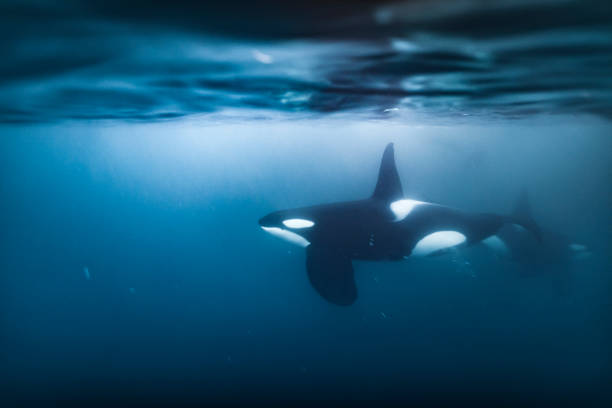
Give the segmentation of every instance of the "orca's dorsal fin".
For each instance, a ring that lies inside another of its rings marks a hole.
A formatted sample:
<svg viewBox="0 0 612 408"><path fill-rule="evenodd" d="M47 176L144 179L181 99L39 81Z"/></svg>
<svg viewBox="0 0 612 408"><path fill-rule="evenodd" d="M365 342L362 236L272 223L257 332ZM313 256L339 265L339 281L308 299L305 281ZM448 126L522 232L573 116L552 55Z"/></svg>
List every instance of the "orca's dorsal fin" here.
<svg viewBox="0 0 612 408"><path fill-rule="evenodd" d="M377 184L374 192L372 198L383 200L388 202L403 198L403 192L401 183L395 162L394 153L394 147L393 143L389 143L385 148L380 166Z"/></svg>
<svg viewBox="0 0 612 408"><path fill-rule="evenodd" d="M532 219L531 208L529 197L527 189L523 188L518 198L515 203L513 211L513 216L523 219Z"/></svg>
<svg viewBox="0 0 612 408"><path fill-rule="evenodd" d="M510 222L520 225L532 233L538 241L542 242L542 232L532 216L531 207L527 190L523 188L515 204Z"/></svg>

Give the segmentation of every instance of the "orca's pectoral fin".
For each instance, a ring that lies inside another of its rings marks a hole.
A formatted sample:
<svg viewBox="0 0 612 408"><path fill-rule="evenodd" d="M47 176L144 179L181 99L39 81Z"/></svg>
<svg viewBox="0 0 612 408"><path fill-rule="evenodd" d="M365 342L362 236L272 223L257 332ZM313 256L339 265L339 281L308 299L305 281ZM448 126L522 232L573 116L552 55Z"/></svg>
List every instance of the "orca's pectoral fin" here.
<svg viewBox="0 0 612 408"><path fill-rule="evenodd" d="M306 263L307 271L310 282L316 291L326 300L337 305L346 306L350 305L355 302L357 295L357 291L354 279L354 271L352 265L351 259L347 256L336 250L310 245L306 251Z"/></svg>

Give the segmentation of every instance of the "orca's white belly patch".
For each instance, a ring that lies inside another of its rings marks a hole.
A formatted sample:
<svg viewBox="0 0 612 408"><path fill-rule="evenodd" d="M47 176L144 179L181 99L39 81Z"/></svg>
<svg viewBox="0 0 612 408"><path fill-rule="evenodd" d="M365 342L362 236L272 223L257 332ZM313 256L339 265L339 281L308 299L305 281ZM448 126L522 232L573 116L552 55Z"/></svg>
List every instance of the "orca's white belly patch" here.
<svg viewBox="0 0 612 408"><path fill-rule="evenodd" d="M427 235L418 241L411 253L412 256L425 256L430 255L438 251L456 246L466 241L465 235L456 231L438 231Z"/></svg>

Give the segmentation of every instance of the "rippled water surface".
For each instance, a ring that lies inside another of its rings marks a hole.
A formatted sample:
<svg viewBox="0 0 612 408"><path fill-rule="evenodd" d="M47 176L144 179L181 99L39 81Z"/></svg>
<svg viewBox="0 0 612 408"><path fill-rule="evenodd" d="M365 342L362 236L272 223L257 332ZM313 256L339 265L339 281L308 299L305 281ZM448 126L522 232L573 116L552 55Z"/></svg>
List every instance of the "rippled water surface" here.
<svg viewBox="0 0 612 408"><path fill-rule="evenodd" d="M612 7L608 1L549 0L545 1L504 0L499 2L426 0L401 3L357 2L258 3L240 2L212 5L177 2L175 6L150 5L145 2L89 2L85 4L5 1L2 5L4 39L1 44L5 61L0 69L0 120L11 122L33 122L66 119L118 119L147 121L199 115L215 118L275 118L278 114L308 116L336 113L361 114L366 117L404 117L422 114L439 119L472 116L516 118L539 113L590 113L609 118L611 102L610 67L612 63Z"/></svg>

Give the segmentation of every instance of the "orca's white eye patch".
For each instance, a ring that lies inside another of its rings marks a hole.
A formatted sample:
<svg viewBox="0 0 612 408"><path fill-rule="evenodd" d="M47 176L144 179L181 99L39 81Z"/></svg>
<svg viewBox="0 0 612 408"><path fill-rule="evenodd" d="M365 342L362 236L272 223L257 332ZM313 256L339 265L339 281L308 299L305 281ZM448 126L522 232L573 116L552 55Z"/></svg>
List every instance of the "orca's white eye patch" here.
<svg viewBox="0 0 612 408"><path fill-rule="evenodd" d="M417 205L423 204L425 203L420 201L409 199L403 199L401 200L395 201L390 204L390 208L395 216L395 221L400 221L404 219Z"/></svg>
<svg viewBox="0 0 612 408"><path fill-rule="evenodd" d="M313 226L314 222L309 220L303 219L296 218L292 219L288 219L283 221L283 223L286 227L299 229L302 228L309 228Z"/></svg>

